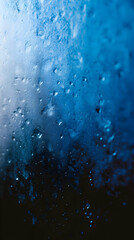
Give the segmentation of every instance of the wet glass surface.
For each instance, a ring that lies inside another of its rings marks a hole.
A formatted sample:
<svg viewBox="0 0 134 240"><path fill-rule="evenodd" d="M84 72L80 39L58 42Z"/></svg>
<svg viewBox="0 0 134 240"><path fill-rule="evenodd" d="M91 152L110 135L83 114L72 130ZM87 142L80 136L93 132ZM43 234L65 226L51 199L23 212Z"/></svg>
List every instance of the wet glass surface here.
<svg viewBox="0 0 134 240"><path fill-rule="evenodd" d="M84 239L84 240L101 238L106 239L127 239L133 230L133 216L134 212L133 203L134 171L134 81L134 4L132 0L113 0L109 1L103 0L35 0L31 1L27 0L0 0L0 7L0 199L1 239L41 239L66 240Z"/></svg>

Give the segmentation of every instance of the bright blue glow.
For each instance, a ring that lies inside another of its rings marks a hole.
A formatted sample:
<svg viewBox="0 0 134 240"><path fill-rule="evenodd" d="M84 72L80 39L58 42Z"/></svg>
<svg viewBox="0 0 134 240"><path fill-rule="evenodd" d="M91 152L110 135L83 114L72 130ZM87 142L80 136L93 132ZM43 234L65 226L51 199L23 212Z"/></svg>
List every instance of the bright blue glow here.
<svg viewBox="0 0 134 240"><path fill-rule="evenodd" d="M25 165L37 154L41 154L47 149L64 168L68 163L68 156L72 155L76 162L73 166L69 166L70 172L77 168L80 173L90 158L94 166L95 182L96 186L103 185L102 172L106 172L112 169L112 174L109 185L128 184L130 180L129 172L132 168L134 152L134 130L133 126L134 116L133 104L134 100L134 86L133 82L134 76L133 66L134 62L134 47L133 43L134 37L134 16L133 1L119 0L108 1L104 0L65 1L61 0L33 1L7 1L1 2L0 15L0 35L1 39L0 48L0 118L1 130L0 141L1 167L10 165L9 161L21 166L21 170L26 180L30 174L25 171ZM15 178L19 177L16 169ZM118 179L124 178L123 182ZM80 183L77 178L76 184Z"/></svg>

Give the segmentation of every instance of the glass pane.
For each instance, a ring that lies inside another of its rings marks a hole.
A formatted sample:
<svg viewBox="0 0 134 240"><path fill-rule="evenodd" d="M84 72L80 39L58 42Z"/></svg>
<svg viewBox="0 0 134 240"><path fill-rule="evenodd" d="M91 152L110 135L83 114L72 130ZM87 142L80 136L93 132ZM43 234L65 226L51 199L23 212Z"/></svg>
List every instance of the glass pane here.
<svg viewBox="0 0 134 240"><path fill-rule="evenodd" d="M116 234L119 239L132 230L134 207L133 209L134 165L134 110L133 106L134 100L134 72L133 68L134 62L134 4L132 0L114 0L110 1L102 0L32 0L1 0L0 5L0 185L1 235L1 239L21 239L27 235L29 239L87 239L97 239L101 236L105 239L114 239Z"/></svg>

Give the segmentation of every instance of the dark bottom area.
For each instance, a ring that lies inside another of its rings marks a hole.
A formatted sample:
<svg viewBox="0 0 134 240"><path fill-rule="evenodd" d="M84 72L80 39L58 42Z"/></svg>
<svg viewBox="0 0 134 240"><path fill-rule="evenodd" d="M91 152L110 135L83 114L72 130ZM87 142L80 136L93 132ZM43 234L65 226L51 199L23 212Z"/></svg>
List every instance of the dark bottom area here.
<svg viewBox="0 0 134 240"><path fill-rule="evenodd" d="M63 189L62 194L59 194L56 200L50 199L47 206L46 201L43 204L43 199L37 198L34 202L30 203L30 201L25 201L25 204L19 204L17 200L13 197L3 198L0 201L0 215L1 219L0 228L0 240L17 240L26 239L30 240L39 239L37 240L48 239L58 240L63 239L67 240L84 239L101 239L105 240L122 239L130 239L133 237L134 219L134 209L132 192L125 189L118 189L119 195L117 196L107 196L105 189L88 191L88 189L82 189L84 190L81 194L72 188L68 187ZM85 217L85 213L81 207L83 202L83 201L91 203L92 209L92 215L91 220ZM31 208L39 220L32 223L27 210ZM44 219L40 217L42 208L44 212L46 208L47 216L44 215ZM93 221L91 225L91 221Z"/></svg>
<svg viewBox="0 0 134 240"><path fill-rule="evenodd" d="M0 240L19 240L23 239L28 240L64 240L95 240L101 239L106 240L133 239L134 217L134 204L133 185L131 182L128 187L122 186L113 188L110 184L110 180L109 175L104 177L104 187L98 188L98 189L94 187L94 183L91 167L83 168L83 171L80 175L77 166L74 170L75 163L71 163L71 173L68 166L61 175L61 170L56 169L56 165L50 165L48 159L50 158L43 159L43 155L34 159L25 169L29 174L27 178L22 175L20 169L13 166L7 169L7 173L0 181L1 192L0 203ZM17 177L13 177L17 172Z"/></svg>

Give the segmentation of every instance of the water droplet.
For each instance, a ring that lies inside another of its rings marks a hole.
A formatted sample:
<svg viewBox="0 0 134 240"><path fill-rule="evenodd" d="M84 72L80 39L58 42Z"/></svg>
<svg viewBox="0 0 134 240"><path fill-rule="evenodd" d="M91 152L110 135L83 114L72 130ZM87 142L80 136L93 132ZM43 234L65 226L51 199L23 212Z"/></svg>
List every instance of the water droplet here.
<svg viewBox="0 0 134 240"><path fill-rule="evenodd" d="M19 106L17 109L18 114L19 113L23 112L22 111L22 110Z"/></svg>
<svg viewBox="0 0 134 240"><path fill-rule="evenodd" d="M27 118L26 121L25 121L28 126L30 123L30 122Z"/></svg>
<svg viewBox="0 0 134 240"><path fill-rule="evenodd" d="M100 81L104 82L105 81L105 77L104 76L100 76L99 79Z"/></svg>
<svg viewBox="0 0 134 240"><path fill-rule="evenodd" d="M11 160L10 158L8 161L8 162L10 165L12 161Z"/></svg>
<svg viewBox="0 0 134 240"><path fill-rule="evenodd" d="M70 81L69 84L71 86L73 86L73 82Z"/></svg>
<svg viewBox="0 0 134 240"><path fill-rule="evenodd" d="M70 93L70 89L69 88L65 90L65 93L68 94Z"/></svg>
<svg viewBox="0 0 134 240"><path fill-rule="evenodd" d="M111 143L114 139L114 135L113 135L108 139L108 143Z"/></svg>
<svg viewBox="0 0 134 240"><path fill-rule="evenodd" d="M65 15L65 11L62 11L62 9L59 13L60 18L61 17L64 17Z"/></svg>
<svg viewBox="0 0 134 240"><path fill-rule="evenodd" d="M63 135L60 135L60 139L63 139Z"/></svg>
<svg viewBox="0 0 134 240"><path fill-rule="evenodd" d="M113 152L113 156L116 156L117 154L117 152Z"/></svg>
<svg viewBox="0 0 134 240"><path fill-rule="evenodd" d="M44 67L43 67L45 72L47 72L51 70L53 63L53 61L51 60L47 60L44 65Z"/></svg>
<svg viewBox="0 0 134 240"><path fill-rule="evenodd" d="M86 203L86 208L89 209L90 208L90 204L88 203Z"/></svg>
<svg viewBox="0 0 134 240"><path fill-rule="evenodd" d="M32 138L36 138L41 139L42 138L42 134L39 129L34 129L32 136Z"/></svg>
<svg viewBox="0 0 134 240"><path fill-rule="evenodd" d="M15 111L13 112L15 116L16 118L18 115L19 114Z"/></svg>
<svg viewBox="0 0 134 240"><path fill-rule="evenodd" d="M59 76L61 76L61 72L62 73L60 69L54 68L53 72Z"/></svg>
<svg viewBox="0 0 134 240"><path fill-rule="evenodd" d="M42 136L42 133L38 133L37 136L39 140Z"/></svg>
<svg viewBox="0 0 134 240"><path fill-rule="evenodd" d="M63 122L60 120L58 122L59 127L60 126L61 126Z"/></svg>
<svg viewBox="0 0 134 240"><path fill-rule="evenodd" d="M57 83L59 86L61 82L59 81L57 81Z"/></svg>
<svg viewBox="0 0 134 240"><path fill-rule="evenodd" d="M43 86L43 81L41 79L39 82L40 87L42 84Z"/></svg>
<svg viewBox="0 0 134 240"><path fill-rule="evenodd" d="M118 62L116 62L114 66L115 70L120 70L121 68L121 64Z"/></svg>
<svg viewBox="0 0 134 240"><path fill-rule="evenodd" d="M58 92L54 91L53 94L53 96L57 96L58 94Z"/></svg>
<svg viewBox="0 0 134 240"><path fill-rule="evenodd" d="M101 111L100 107L96 107L96 112L98 113L102 112Z"/></svg>
<svg viewBox="0 0 134 240"><path fill-rule="evenodd" d="M83 82L88 82L88 79L85 77L83 77L82 81L83 79Z"/></svg>
<svg viewBox="0 0 134 240"><path fill-rule="evenodd" d="M15 137L12 137L12 139L15 143L16 140Z"/></svg>

